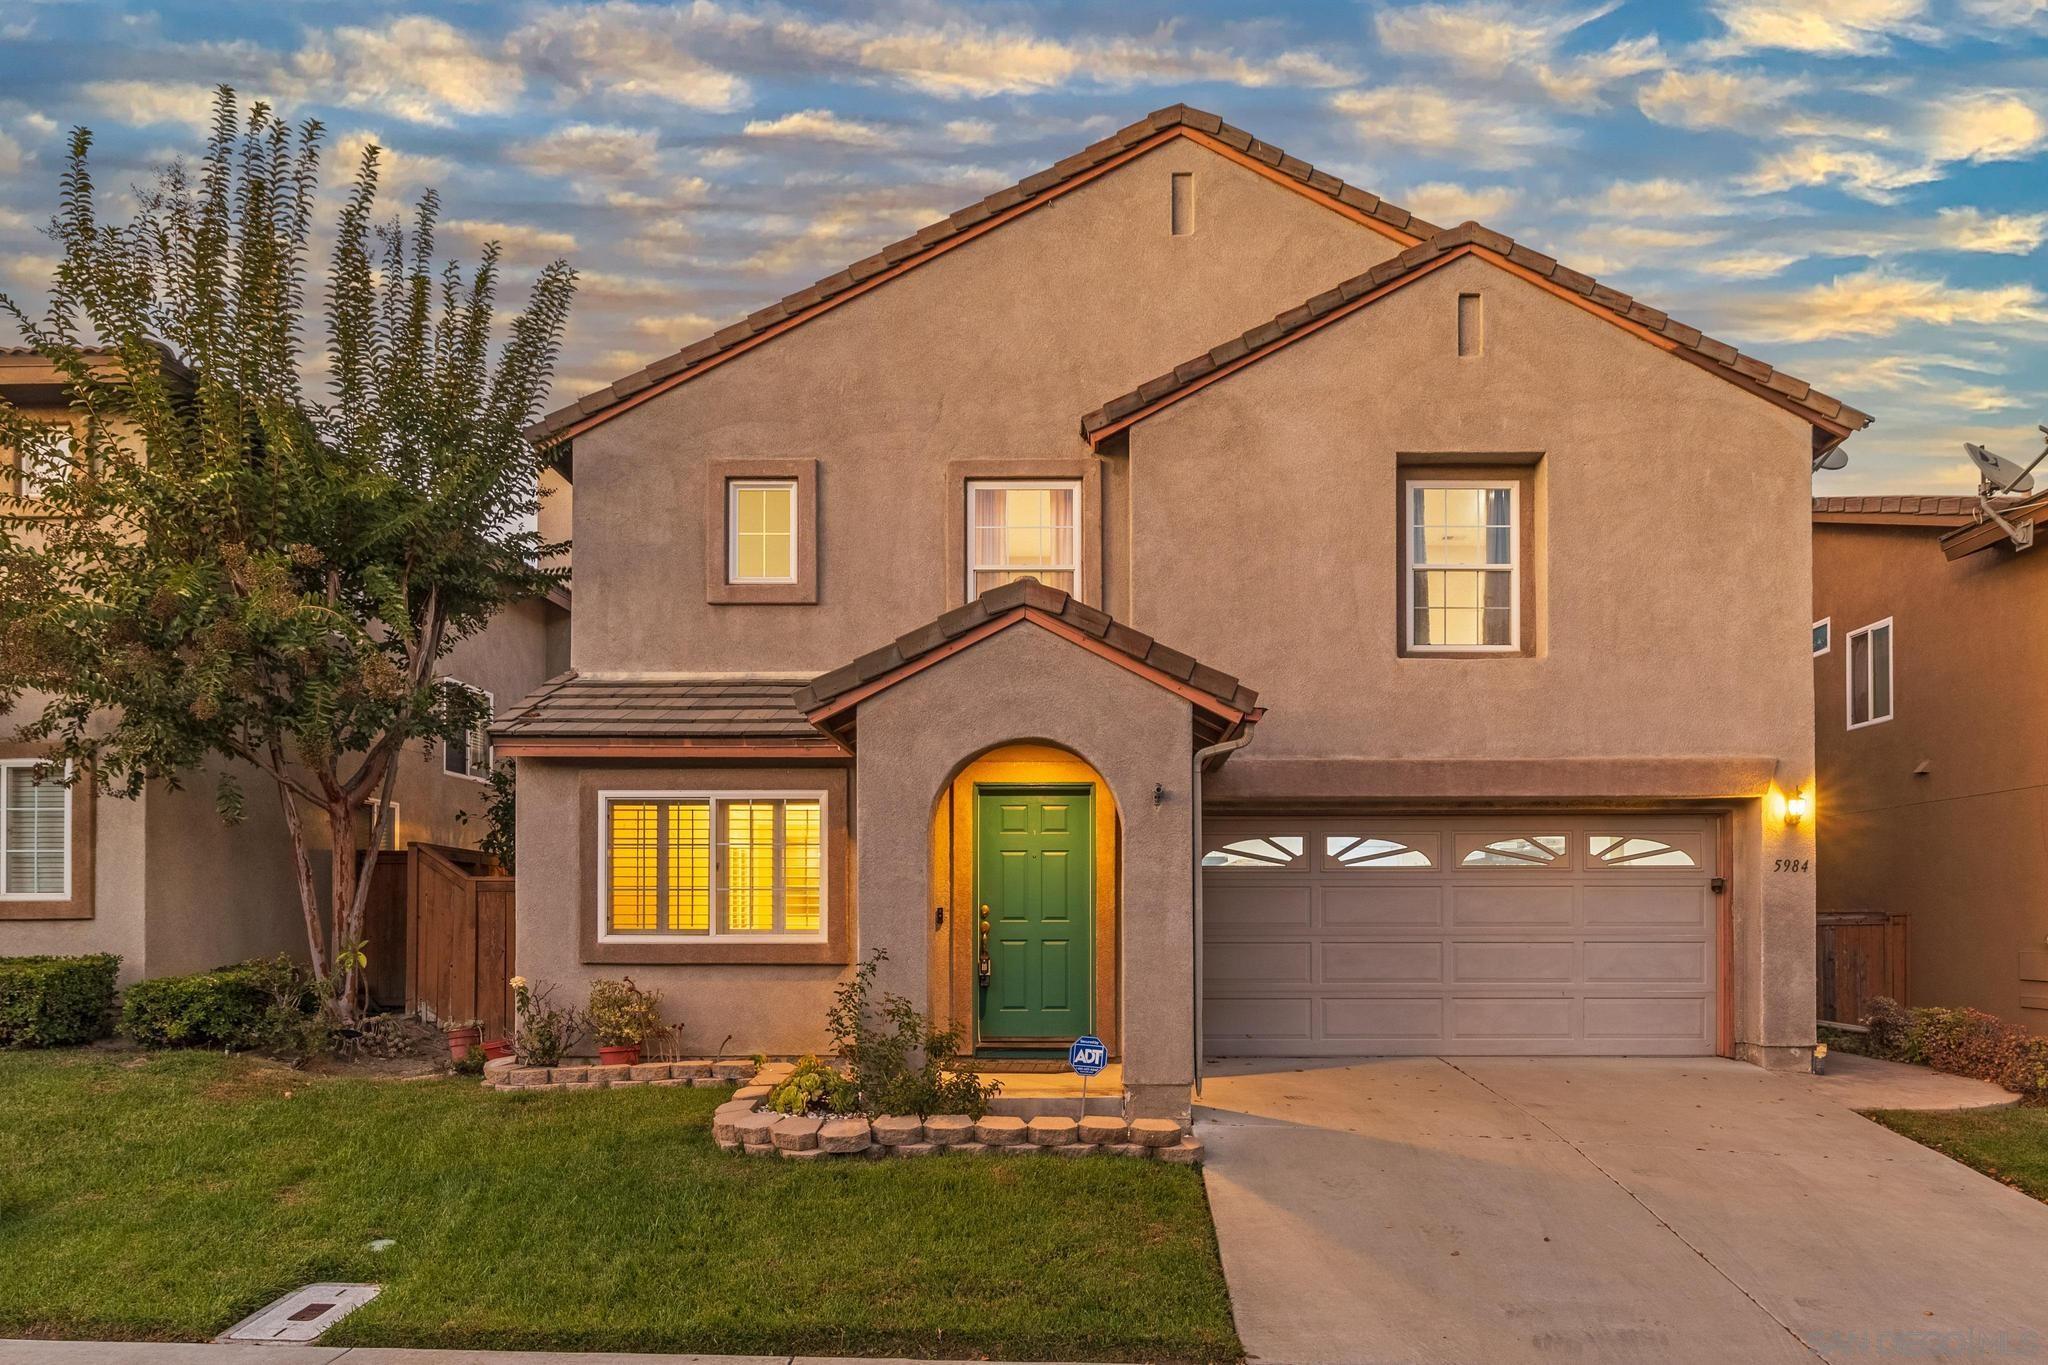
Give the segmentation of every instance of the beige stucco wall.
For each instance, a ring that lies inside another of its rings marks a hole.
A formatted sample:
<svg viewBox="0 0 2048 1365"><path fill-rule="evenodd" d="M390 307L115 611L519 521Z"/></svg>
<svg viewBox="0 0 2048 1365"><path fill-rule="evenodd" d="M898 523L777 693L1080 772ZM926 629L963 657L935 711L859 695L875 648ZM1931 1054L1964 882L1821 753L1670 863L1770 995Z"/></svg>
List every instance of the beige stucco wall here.
<svg viewBox="0 0 2048 1365"><path fill-rule="evenodd" d="M1824 910L1873 910L1907 915L1908 991L1912 1004L1973 1006L2039 1032L2048 1031L2048 837L2048 747L2032 742L2037 680L2048 674L2048 643L2031 624L2039 594L2048 589L2048 551L1996 548L1948 563L1936 541L1946 527L1815 526L1813 618L1831 618L1832 649L1814 660L1819 769L1820 907ZM1893 619L1893 720L1850 732L1845 718L1848 634L1885 618ZM2025 1007L2022 994L2045 1004Z"/></svg>
<svg viewBox="0 0 2048 1365"><path fill-rule="evenodd" d="M930 826L933 804L958 771L976 755L1006 743L1036 742L1056 744L1086 759L1109 787L1121 816L1119 984L1124 1082L1133 1116L1185 1115L1193 1077L1191 715L1186 700L1106 660L1029 624L1014 626L860 704L857 827L860 834L859 903L863 908L860 949L887 948L881 981L929 1010L930 964L947 940L926 903L933 878Z"/></svg>
<svg viewBox="0 0 2048 1365"><path fill-rule="evenodd" d="M1773 771L1786 789L1810 780L1813 750L1808 632L1809 428L1800 420L1505 272L1467 257L1136 425L1129 441L1133 624L1259 687L1270 716L1208 789L1216 802L1274 797L1276 786L1327 801L1399 798L1387 776L1428 767L1441 804L1571 794L1586 800L1736 797L1737 1042L1742 1055L1785 1059L1812 1038L1812 875L1768 872L1778 858L1810 856L1810 825L1792 832L1756 806L1762 791L1700 789L1716 770ZM1398 460L1415 456L1536 456L1536 657L1399 658ZM1479 292L1485 315L1484 355L1459 358L1454 321L1460 292Z"/></svg>
<svg viewBox="0 0 2048 1365"><path fill-rule="evenodd" d="M1394 253L1396 243L1197 145L1178 139L576 438L577 668L589 671L676 670L824 671L937 615L961 589L946 566L951 461L1087 458L1077 434L1081 413ZM820 581L816 608L705 603L705 465L709 459L818 458ZM1196 175L1197 230L1181 237L1169 233L1170 175L1179 170Z"/></svg>

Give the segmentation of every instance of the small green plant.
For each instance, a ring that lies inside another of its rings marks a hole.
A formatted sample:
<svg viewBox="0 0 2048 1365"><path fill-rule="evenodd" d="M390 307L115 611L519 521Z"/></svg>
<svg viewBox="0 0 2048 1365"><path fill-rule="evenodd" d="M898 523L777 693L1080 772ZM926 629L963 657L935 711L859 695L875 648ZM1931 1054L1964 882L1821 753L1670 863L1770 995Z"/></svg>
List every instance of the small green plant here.
<svg viewBox="0 0 2048 1365"><path fill-rule="evenodd" d="M476 1047L470 1047L462 1059L453 1063L453 1068L457 1074L469 1076L479 1076L484 1073L486 1058L482 1050Z"/></svg>
<svg viewBox="0 0 2048 1365"><path fill-rule="evenodd" d="M621 980L597 980L591 984L586 1017L589 1027L600 1046L613 1047L639 1046L664 1031L659 1009L660 993L638 988L629 976Z"/></svg>
<svg viewBox="0 0 2048 1365"><path fill-rule="evenodd" d="M331 1030L326 1016L315 1009L319 991L303 967L286 954L184 976L155 978L132 984L123 995L120 1032L146 1047L205 1047L236 1051L261 1050L297 1057L325 1048Z"/></svg>
<svg viewBox="0 0 2048 1365"><path fill-rule="evenodd" d="M2048 1097L2048 1039L2019 1030L1993 1015L1967 1008L1927 1007L1906 1008L1886 997L1872 999L1865 1018L1871 1055L1930 1066L1934 1069L1989 1081L2029 1097Z"/></svg>
<svg viewBox="0 0 2048 1365"><path fill-rule="evenodd" d="M798 1061L789 1077L773 1089L767 1099L767 1107L774 1112L791 1115L839 1113L846 1114L859 1111L859 1095L850 1080L815 1056L805 1056Z"/></svg>
<svg viewBox="0 0 2048 1365"><path fill-rule="evenodd" d="M989 1099L1000 1091L1000 1082L988 1082L973 1072L952 1070L959 1053L958 1029L937 1027L906 998L889 992L871 1000L877 967L888 958L885 950L875 949L836 990L834 1003L827 1016L827 1031L847 1068L859 1111L871 1115L965 1114L977 1119L986 1113Z"/></svg>
<svg viewBox="0 0 2048 1365"><path fill-rule="evenodd" d="M73 957L0 957L0 1049L49 1047L84 1043L106 1035L112 1014L119 957L108 953Z"/></svg>
<svg viewBox="0 0 2048 1365"><path fill-rule="evenodd" d="M516 872L516 768L509 762L493 766L487 776L488 790L480 817L466 811L456 812L457 823L467 826L473 819L480 818L485 829L478 842L478 850L489 855L509 874Z"/></svg>
<svg viewBox="0 0 2048 1365"><path fill-rule="evenodd" d="M551 1004L552 986L533 987L522 977L515 976L509 981L514 991L517 1026L512 1042L517 1059L525 1066L548 1067L558 1065L568 1050L584 1032L586 1023L580 1011L573 1008L557 1008Z"/></svg>

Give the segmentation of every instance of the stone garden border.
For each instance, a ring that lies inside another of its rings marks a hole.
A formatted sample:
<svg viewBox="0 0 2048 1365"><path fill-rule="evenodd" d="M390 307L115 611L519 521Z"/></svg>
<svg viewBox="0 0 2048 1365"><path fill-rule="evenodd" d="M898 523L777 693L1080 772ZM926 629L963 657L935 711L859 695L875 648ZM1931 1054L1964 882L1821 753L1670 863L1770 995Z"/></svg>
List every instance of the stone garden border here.
<svg viewBox="0 0 2048 1365"><path fill-rule="evenodd" d="M796 1160L855 1157L1049 1153L1063 1156L1112 1155L1192 1165L1203 1161L1204 1145L1172 1120L1091 1115L1084 1118L946 1115L937 1117L783 1116L762 1108L772 1087L790 1074L791 1063L709 1060L643 1063L632 1066L565 1065L552 1068L521 1067L506 1059L487 1064L484 1085L497 1091L583 1090L644 1085L675 1087L736 1087L733 1098L717 1107L713 1120L713 1139L723 1151Z"/></svg>

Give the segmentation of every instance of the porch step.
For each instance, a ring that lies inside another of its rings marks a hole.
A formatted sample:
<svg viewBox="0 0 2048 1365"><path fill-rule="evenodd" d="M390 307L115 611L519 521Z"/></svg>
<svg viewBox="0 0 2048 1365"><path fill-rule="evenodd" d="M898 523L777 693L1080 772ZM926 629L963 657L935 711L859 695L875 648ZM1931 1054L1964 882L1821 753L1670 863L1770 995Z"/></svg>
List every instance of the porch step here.
<svg viewBox="0 0 2048 1365"><path fill-rule="evenodd" d="M1076 1119L1089 1115L1122 1117L1124 1105L1123 1096L1119 1092L1092 1093L1087 1097L1085 1116L1080 1095L998 1095L988 1101L988 1113L995 1115L1028 1119L1038 1117L1062 1117Z"/></svg>

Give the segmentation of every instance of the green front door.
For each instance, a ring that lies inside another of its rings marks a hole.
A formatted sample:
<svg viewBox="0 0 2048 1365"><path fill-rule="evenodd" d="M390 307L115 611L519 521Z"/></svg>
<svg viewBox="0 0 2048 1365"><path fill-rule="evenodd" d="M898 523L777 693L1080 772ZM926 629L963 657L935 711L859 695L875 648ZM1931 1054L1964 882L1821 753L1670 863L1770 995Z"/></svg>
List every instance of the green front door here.
<svg viewBox="0 0 2048 1365"><path fill-rule="evenodd" d="M976 897L985 972L979 987L979 1038L985 1042L1061 1045L1092 1031L1093 845L1092 794L1087 788L976 787Z"/></svg>

